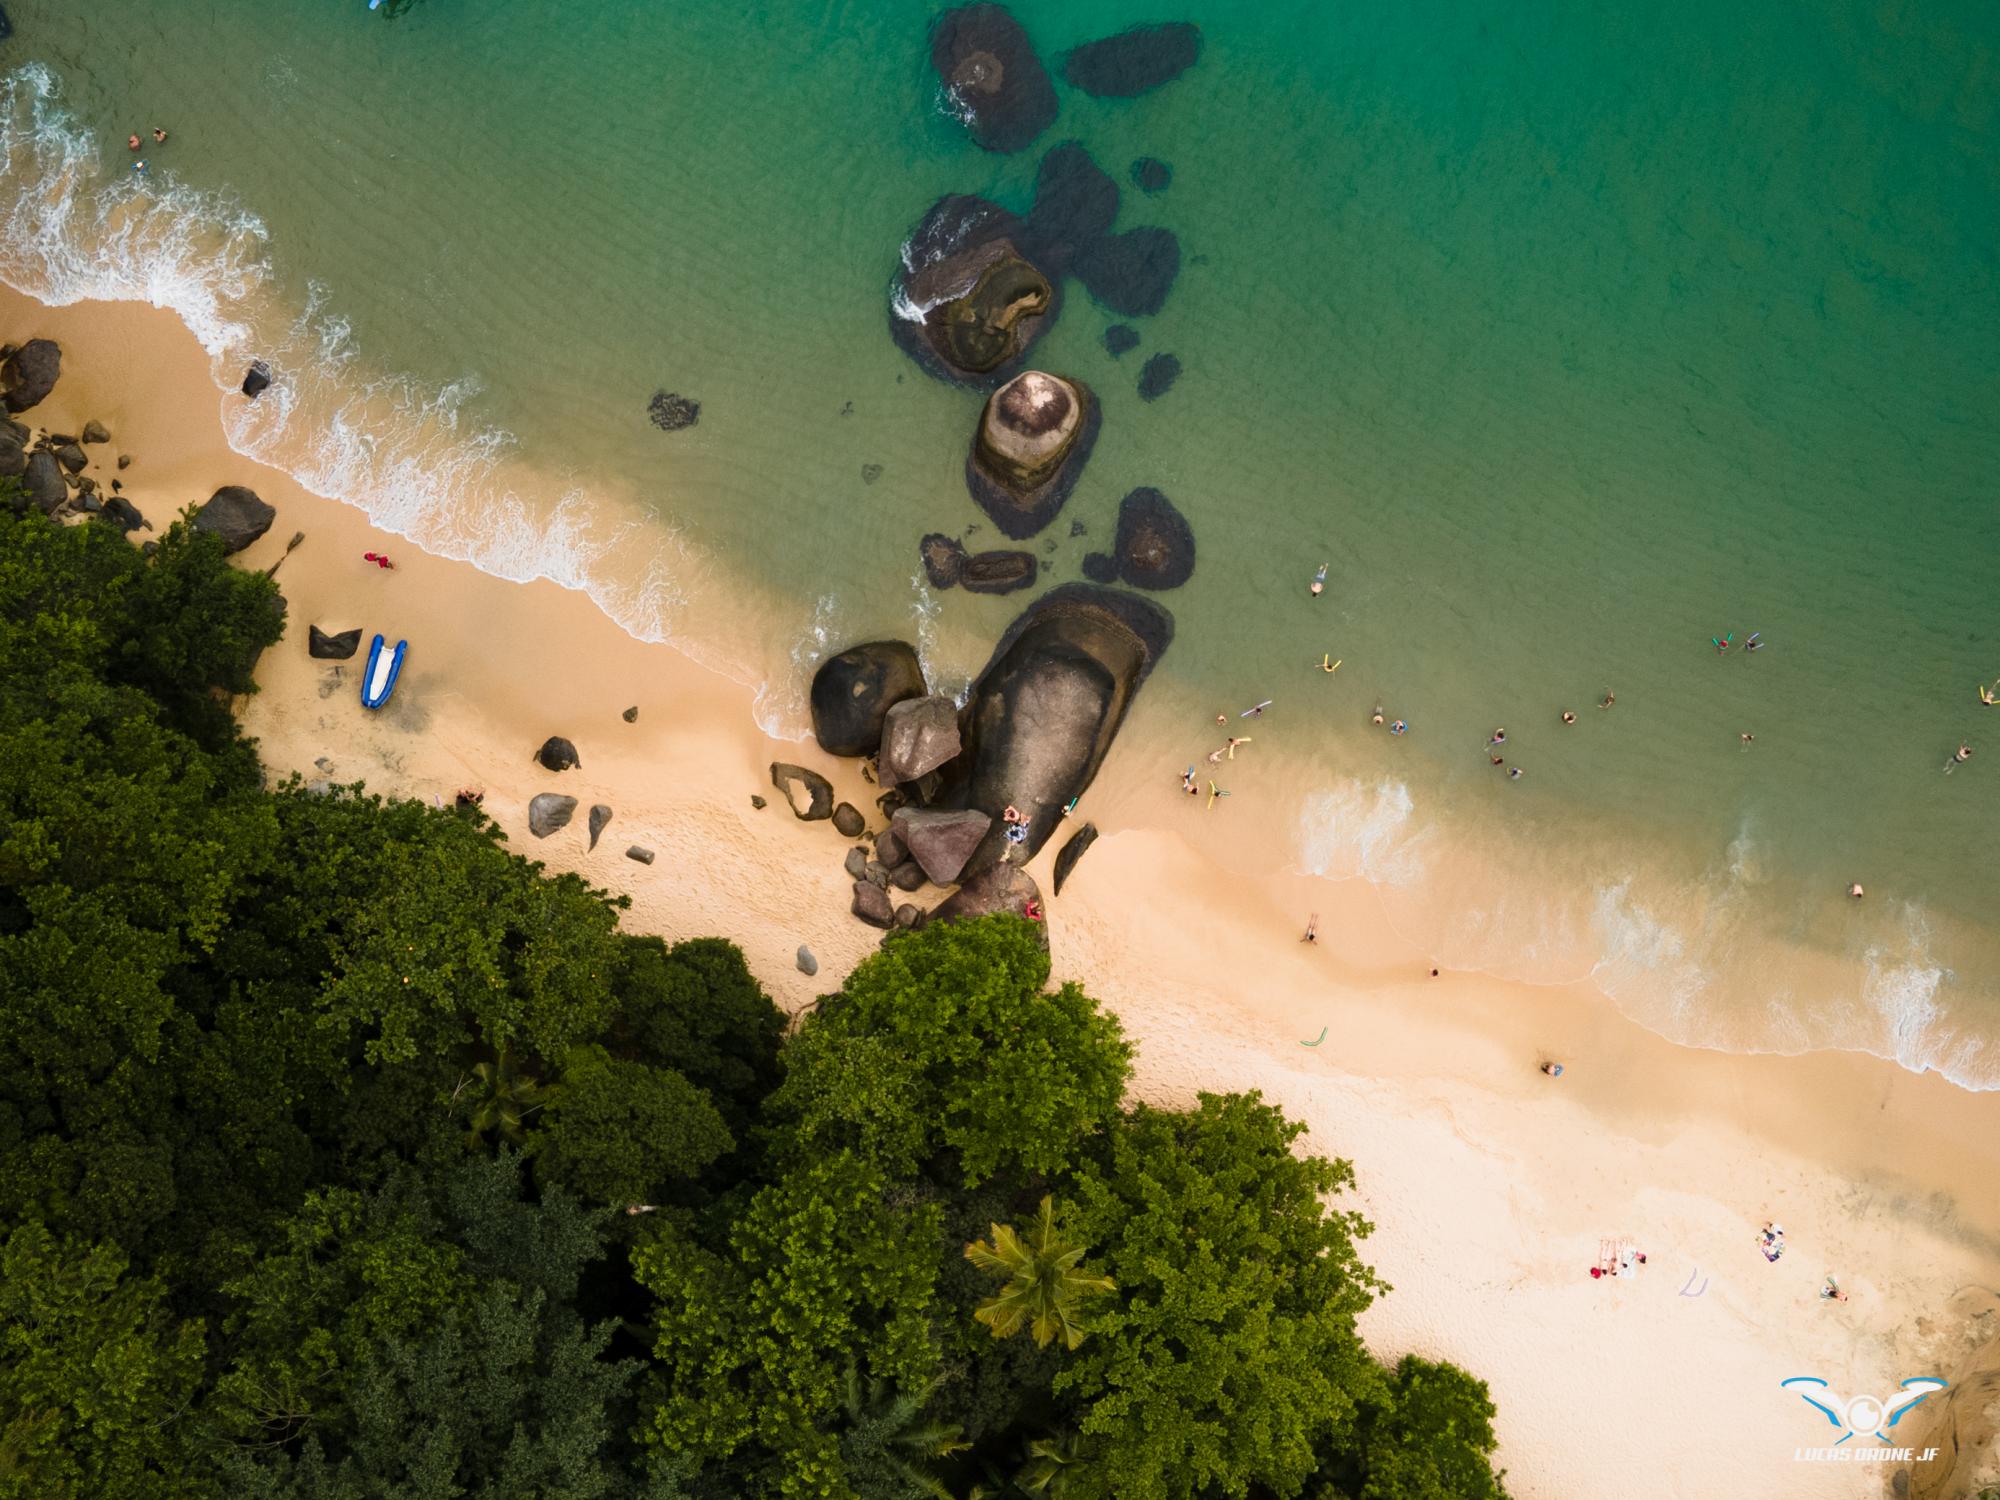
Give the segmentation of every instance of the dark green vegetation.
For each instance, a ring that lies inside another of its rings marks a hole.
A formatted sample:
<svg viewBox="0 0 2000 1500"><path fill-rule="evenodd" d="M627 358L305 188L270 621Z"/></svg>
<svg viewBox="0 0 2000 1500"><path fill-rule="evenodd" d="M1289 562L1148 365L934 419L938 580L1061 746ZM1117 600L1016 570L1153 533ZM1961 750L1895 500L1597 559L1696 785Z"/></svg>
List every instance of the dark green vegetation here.
<svg viewBox="0 0 2000 1500"><path fill-rule="evenodd" d="M10 515L0 495L0 1309L0 1497L609 1500L619 1497L1284 1497L1407 1500L1500 1496L1485 1387L1459 1370L1412 1359L1386 1370L1359 1345L1354 1316L1384 1289L1356 1253L1364 1222L1327 1205L1350 1180L1346 1165L1293 1154L1298 1129L1256 1098L1208 1096L1186 1113L1128 1103L1129 1051L1115 1020L1071 984L1054 990L1032 925L1004 918L903 936L856 969L791 1035L731 944L622 935L617 899L513 856L481 815L263 781L224 708L281 626L270 581L224 567L215 540L176 530L146 559L109 531Z"/></svg>

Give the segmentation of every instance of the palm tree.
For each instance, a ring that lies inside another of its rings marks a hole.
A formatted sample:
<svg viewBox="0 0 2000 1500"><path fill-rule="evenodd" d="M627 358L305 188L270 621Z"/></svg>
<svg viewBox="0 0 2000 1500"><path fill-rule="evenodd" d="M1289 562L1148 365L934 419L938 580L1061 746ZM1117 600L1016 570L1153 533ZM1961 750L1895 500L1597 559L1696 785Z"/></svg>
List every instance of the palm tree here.
<svg viewBox="0 0 2000 1500"><path fill-rule="evenodd" d="M1068 1470L1082 1459L1080 1440L1076 1433L1067 1433L1059 1437L1034 1440L1029 1443L1029 1456L1015 1476L1015 1483L1030 1494L1057 1500L1068 1490Z"/></svg>
<svg viewBox="0 0 2000 1500"><path fill-rule="evenodd" d="M457 1092L465 1090L468 1082L473 1085L471 1114L466 1139L467 1146L480 1146L489 1132L496 1130L507 1141L518 1145L523 1137L523 1125L527 1117L543 1106L546 1091L537 1079L521 1070L511 1051L503 1044L492 1061L482 1061L474 1066L471 1080L462 1081Z"/></svg>
<svg viewBox="0 0 2000 1500"><path fill-rule="evenodd" d="M1028 1325L1039 1347L1060 1336L1066 1349L1075 1350L1088 1333L1079 1310L1084 1301L1116 1290L1112 1278L1086 1275L1078 1269L1088 1247L1066 1240L1055 1227L1052 1198L1043 1196L1036 1219L1025 1242L1010 1225L992 1224L992 1241L968 1243L963 1254L981 1269L1009 1277L1005 1286L977 1307L973 1316L990 1327L995 1338L1008 1338Z"/></svg>
<svg viewBox="0 0 2000 1500"><path fill-rule="evenodd" d="M954 1500L950 1490L932 1469L932 1463L970 1448L959 1425L922 1421L922 1411L938 1388L935 1380L915 1392L899 1393L885 1380L870 1380L864 1383L855 1364L848 1364L842 1405L846 1426L839 1439L854 1490L866 1500L901 1500L914 1495L930 1500Z"/></svg>

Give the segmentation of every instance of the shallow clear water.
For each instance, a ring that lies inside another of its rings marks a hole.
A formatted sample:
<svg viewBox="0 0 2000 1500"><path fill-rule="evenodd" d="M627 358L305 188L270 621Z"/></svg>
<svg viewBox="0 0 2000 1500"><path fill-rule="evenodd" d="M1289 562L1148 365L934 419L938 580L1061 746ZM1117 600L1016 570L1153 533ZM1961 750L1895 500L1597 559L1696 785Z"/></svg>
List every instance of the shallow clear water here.
<svg viewBox="0 0 2000 1500"><path fill-rule="evenodd" d="M1126 190L1119 224L1164 223L1182 240L1182 276L1137 353L1113 362L1098 341L1112 318L1075 290L1036 361L1092 383L1106 410L1103 437L1051 545L1049 581L1071 579L1133 485L1166 489L1197 529L1200 567L1168 603L1180 632L1091 799L1100 822L1175 820L1227 861L1365 875L1395 887L1398 917L1447 962L1558 978L1590 970L1634 1016L1679 1039L1745 1047L1857 1046L2000 1086L2000 987L1990 961L2000 876L2000 735L1962 772L1941 774L1950 748L2000 727L1972 690L2000 673L2000 375L2000 12L1980 3L1683 6L1656 16L1486 3L1184 6L1207 48L1186 78L1139 101L1093 101L1069 89L1043 147L1075 137L1120 181L1136 155L1173 163L1168 192ZM589 588L620 622L766 682L765 719L796 733L803 675L823 643L921 628L941 676L962 682L1019 603L916 588L915 539L977 521L959 473L978 398L927 381L889 341L885 294L903 236L940 192L979 191L1024 209L1040 149L1003 159L976 151L940 104L924 58L928 6L487 4L426 0L393 24L353 6L270 7L239 0L16 0L0 176L0 276L40 296L137 295L179 307L232 375L252 351L281 364L284 390L238 416L235 438L440 551ZM1276 698L1214 815L1174 793L1180 766L1208 750L1214 711ZM1094 0L1016 6L1044 57L1159 12ZM670 437L645 424L645 400L662 386L702 400L701 425ZM1184 362L1180 384L1150 406L1133 391L1141 359L1164 350ZM135 184L122 138L158 122L173 133ZM1480 748L1499 724L1526 778L1506 784ZM1756 630L1768 649L1717 657L1710 636ZM1394 743L1365 722L1377 700L1413 730ZM1877 896L1861 911L1838 896L1857 877ZM1304 592L1319 560L1332 564L1327 598Z"/></svg>

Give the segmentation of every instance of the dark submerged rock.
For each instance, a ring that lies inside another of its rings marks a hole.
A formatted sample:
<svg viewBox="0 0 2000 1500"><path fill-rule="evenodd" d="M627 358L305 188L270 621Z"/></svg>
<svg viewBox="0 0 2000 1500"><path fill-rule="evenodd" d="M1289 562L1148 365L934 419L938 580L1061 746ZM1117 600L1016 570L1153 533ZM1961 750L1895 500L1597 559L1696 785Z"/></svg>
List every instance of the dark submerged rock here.
<svg viewBox="0 0 2000 1500"><path fill-rule="evenodd" d="M1137 27L1071 50L1063 57L1063 76L1074 86L1095 97L1130 98L1143 94L1179 78L1198 61L1203 41L1199 28L1191 23L1177 22Z"/></svg>
<svg viewBox="0 0 2000 1500"><path fill-rule="evenodd" d="M1108 553L1094 551L1086 554L1082 562L1082 570L1086 578L1095 583L1108 585L1116 582L1118 577L1118 566L1116 558Z"/></svg>
<svg viewBox="0 0 2000 1500"><path fill-rule="evenodd" d="M357 651L362 631L357 627L343 632L329 633L323 631L316 625L310 625L309 629L308 656L318 659L343 660L352 658Z"/></svg>
<svg viewBox="0 0 2000 1500"><path fill-rule="evenodd" d="M1039 565L1034 554L1024 551L995 550L974 554L966 559L960 578L962 586L972 593L1003 594L1031 586L1037 577Z"/></svg>
<svg viewBox="0 0 2000 1500"><path fill-rule="evenodd" d="M1115 235L1102 237L1079 249L1073 269L1096 301L1124 317L1151 316L1163 307L1179 270L1179 245L1172 231L1156 226L1143 226Z"/></svg>
<svg viewBox="0 0 2000 1500"><path fill-rule="evenodd" d="M596 804L589 809L588 820L589 848L593 851L602 832L612 819L614 813L612 808L605 804Z"/></svg>
<svg viewBox="0 0 2000 1500"><path fill-rule="evenodd" d="M804 821L824 820L831 817L833 806L833 788L826 778L805 768L785 763L771 763L772 783L783 795L797 818ZM801 792L807 800L802 808L800 800Z"/></svg>
<svg viewBox="0 0 2000 1500"><path fill-rule="evenodd" d="M1136 330L1125 324L1113 324L1106 329L1102 337L1104 348L1114 358L1118 358L1141 344L1141 336Z"/></svg>
<svg viewBox="0 0 2000 1500"><path fill-rule="evenodd" d="M1162 353L1152 356L1143 366L1137 389L1141 398L1149 402L1166 393L1179 378L1182 367L1177 357L1169 353Z"/></svg>
<svg viewBox="0 0 2000 1500"><path fill-rule="evenodd" d="M276 510L245 486L226 486L216 491L211 498L196 510L193 521L195 529L216 534L223 539L225 553L232 554L250 546L267 532L275 519Z"/></svg>
<svg viewBox="0 0 2000 1500"><path fill-rule="evenodd" d="M248 368L240 386L241 394L248 398L254 399L272 384L271 372L267 363L261 359L253 361Z"/></svg>
<svg viewBox="0 0 2000 1500"><path fill-rule="evenodd" d="M863 483L872 486L881 476L884 471L883 465L875 462L863 463L860 473Z"/></svg>
<svg viewBox="0 0 2000 1500"><path fill-rule="evenodd" d="M1120 577L1128 584L1153 590L1170 589L1185 583L1195 567L1195 541L1191 526L1160 490L1143 486L1130 492L1121 500L1114 548Z"/></svg>
<svg viewBox="0 0 2000 1500"><path fill-rule="evenodd" d="M938 885L948 885L957 880L969 857L985 838L994 820L990 815L978 810L929 810L904 807L895 812L892 826L925 876Z"/></svg>
<svg viewBox="0 0 2000 1500"><path fill-rule="evenodd" d="M890 309L891 332L899 347L935 378L962 384L995 386L1012 374L1059 310L1060 294L1055 283L1022 248L1027 242L1026 227L1016 216L983 198L951 194L935 203L905 245Z"/></svg>
<svg viewBox="0 0 2000 1500"><path fill-rule="evenodd" d="M973 499L1004 535L1015 540L1031 537L1053 520L1069 497L1093 449L1102 419L1098 404L1088 385L1037 370L1023 372L994 392L985 405L965 465L966 484Z"/></svg>
<svg viewBox="0 0 2000 1500"><path fill-rule="evenodd" d="M865 817L851 804L843 801L833 809L832 819L835 828L843 837L852 838L859 837L865 829Z"/></svg>
<svg viewBox="0 0 2000 1500"><path fill-rule="evenodd" d="M60 375L62 351L53 340L35 337L12 351L0 366L0 393L7 411L17 413L35 407L51 393Z"/></svg>
<svg viewBox="0 0 2000 1500"><path fill-rule="evenodd" d="M647 407L649 420L661 430L671 432L681 431L696 424L700 413L699 402L676 393L659 390L650 400Z"/></svg>
<svg viewBox="0 0 2000 1500"><path fill-rule="evenodd" d="M1074 259L1078 247L1111 233L1117 213L1120 194L1116 182L1095 163L1081 143L1073 140L1061 143L1045 155L1038 170L1034 201L1027 223L1027 247L1036 262L1051 274L1063 274Z"/></svg>
<svg viewBox="0 0 2000 1500"><path fill-rule="evenodd" d="M535 753L534 759L546 769L552 772L560 772L580 766L580 758L573 743L564 737L550 736Z"/></svg>
<svg viewBox="0 0 2000 1500"><path fill-rule="evenodd" d="M1068 877L1081 857L1098 837L1098 831L1093 823L1085 822L1080 829L1065 842L1054 861L1052 888L1055 895L1059 896Z"/></svg>
<svg viewBox="0 0 2000 1500"><path fill-rule="evenodd" d="M1174 622L1164 609L1138 596L1085 584L1067 584L1037 599L1010 627L974 685L963 726L970 776L951 793L953 802L991 815L996 821L966 867L973 874L1005 859L1025 864L1062 823L1064 806L1087 790L1138 689L1171 641ZM998 818L1010 804L1025 816L1028 833L1023 845L1007 844Z"/></svg>
<svg viewBox="0 0 2000 1500"><path fill-rule="evenodd" d="M1054 119L1058 108L1054 88L1024 29L1002 5L977 4L946 11L934 21L931 33L931 62L948 98L976 143L986 150L1009 154L1030 144Z"/></svg>
<svg viewBox="0 0 2000 1500"><path fill-rule="evenodd" d="M877 759L878 774L885 785L913 781L949 763L961 749L957 706L951 699L935 695L903 701L891 708L886 718Z"/></svg>
<svg viewBox="0 0 2000 1500"><path fill-rule="evenodd" d="M1171 184L1173 173L1170 164L1156 158L1144 157L1136 160L1131 164L1130 173L1131 181L1146 194L1156 194L1167 189Z"/></svg>
<svg viewBox="0 0 2000 1500"><path fill-rule="evenodd" d="M578 804L577 798L558 794L545 793L534 796L529 805L529 824L531 833L538 838L546 838L568 824Z"/></svg>
<svg viewBox="0 0 2000 1500"><path fill-rule="evenodd" d="M954 587L959 581L967 553L964 545L955 538L938 533L924 535L920 543L920 557L925 574L932 587L942 589Z"/></svg>
<svg viewBox="0 0 2000 1500"><path fill-rule="evenodd" d="M877 641L851 647L828 659L817 669L809 692L814 735L823 751L836 756L865 756L873 753L879 744L886 714L896 703L925 694L927 688L915 650L902 641Z"/></svg>

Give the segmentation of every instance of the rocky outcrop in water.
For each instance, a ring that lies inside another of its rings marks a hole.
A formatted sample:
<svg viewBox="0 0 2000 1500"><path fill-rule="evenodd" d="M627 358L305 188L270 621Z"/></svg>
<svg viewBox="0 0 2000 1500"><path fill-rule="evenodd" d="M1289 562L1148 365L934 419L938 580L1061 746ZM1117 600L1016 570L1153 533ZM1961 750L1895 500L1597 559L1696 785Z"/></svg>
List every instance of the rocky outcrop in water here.
<svg viewBox="0 0 2000 1500"><path fill-rule="evenodd" d="M1127 317L1151 316L1163 307L1179 271L1179 245L1171 231L1157 226L1145 226L1102 238L1080 247L1073 269L1095 300L1114 313Z"/></svg>
<svg viewBox="0 0 2000 1500"><path fill-rule="evenodd" d="M939 533L924 535L920 543L920 559L928 582L933 588L946 589L956 586L959 581L967 552L962 543L955 538Z"/></svg>
<svg viewBox="0 0 2000 1500"><path fill-rule="evenodd" d="M1173 173L1169 164L1157 158L1145 157L1134 161L1130 168L1130 180L1142 191L1150 195L1165 191L1171 184Z"/></svg>
<svg viewBox="0 0 2000 1500"><path fill-rule="evenodd" d="M1160 490L1143 486L1128 493L1120 503L1114 553L1119 576L1125 583L1152 590L1174 589L1187 581L1195 567L1195 541L1191 526Z"/></svg>
<svg viewBox="0 0 2000 1500"><path fill-rule="evenodd" d="M1146 599L1085 584L1069 584L1038 599L1011 626L974 685L962 727L969 778L951 794L956 803L985 813L997 820L967 865L973 873L1004 860L1025 864L1062 823L1064 807L1088 788L1135 694L1172 639L1172 617ZM1027 836L1021 844L1008 844L997 819L1010 804L1024 816Z"/></svg>
<svg viewBox="0 0 2000 1500"><path fill-rule="evenodd" d="M933 376L960 384L996 385L1011 375L1058 310L1059 298L1054 282L1024 251L1025 226L1013 215L984 199L954 194L938 201L909 238L891 306L891 330L899 346Z"/></svg>
<svg viewBox="0 0 2000 1500"><path fill-rule="evenodd" d="M948 97L976 143L990 152L1011 153L1030 145L1054 119L1058 109L1054 89L1024 29L1002 5L977 4L946 11L934 21L931 33L931 63Z"/></svg>
<svg viewBox="0 0 2000 1500"><path fill-rule="evenodd" d="M272 376L268 364L261 360L255 360L248 368L239 388L242 395L253 400L272 384Z"/></svg>
<svg viewBox="0 0 2000 1500"><path fill-rule="evenodd" d="M1119 206L1119 190L1115 181L1096 164L1081 143L1073 140L1058 144L1045 155L1038 169L1035 194L1026 229L1029 245L1038 263L1055 275L1068 272L1080 247L1112 233Z"/></svg>
<svg viewBox="0 0 2000 1500"><path fill-rule="evenodd" d="M656 393L648 403L648 417L652 424L664 431L675 432L691 427L698 422L700 411L699 402L679 394L662 390Z"/></svg>
<svg viewBox="0 0 2000 1500"><path fill-rule="evenodd" d="M1005 536L1018 541L1034 535L1056 517L1069 497L1095 443L1101 419L1095 396L1084 383L1029 369L996 390L985 405L966 464L966 484L974 500Z"/></svg>
<svg viewBox="0 0 2000 1500"><path fill-rule="evenodd" d="M814 734L822 750L836 756L865 756L875 753L889 708L907 699L924 696L927 689L915 650L902 641L877 641L851 647L824 661L815 673L809 695Z"/></svg>
<svg viewBox="0 0 2000 1500"><path fill-rule="evenodd" d="M973 554L965 559L960 575L960 585L970 592L988 594L1005 594L1031 586L1038 576L1039 564L1034 554L1024 551L995 550Z"/></svg>
<svg viewBox="0 0 2000 1500"><path fill-rule="evenodd" d="M1201 31L1191 23L1179 22L1136 27L1113 36L1072 49L1063 57L1062 74L1070 84L1095 97L1134 98L1179 78L1199 60L1202 44Z"/></svg>
<svg viewBox="0 0 2000 1500"><path fill-rule="evenodd" d="M275 519L276 510L245 486L226 486L216 491L194 514L193 525L196 530L215 534L223 540L225 554L233 554L251 545L267 532Z"/></svg>
<svg viewBox="0 0 2000 1500"><path fill-rule="evenodd" d="M51 393L60 375L62 351L53 340L35 337L12 351L0 365L0 397L7 411L17 413L33 408Z"/></svg>
<svg viewBox="0 0 2000 1500"><path fill-rule="evenodd" d="M1143 366L1137 389L1141 399L1150 402L1165 394L1179 378L1182 367L1177 357L1169 353L1153 355Z"/></svg>

